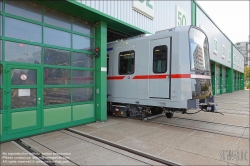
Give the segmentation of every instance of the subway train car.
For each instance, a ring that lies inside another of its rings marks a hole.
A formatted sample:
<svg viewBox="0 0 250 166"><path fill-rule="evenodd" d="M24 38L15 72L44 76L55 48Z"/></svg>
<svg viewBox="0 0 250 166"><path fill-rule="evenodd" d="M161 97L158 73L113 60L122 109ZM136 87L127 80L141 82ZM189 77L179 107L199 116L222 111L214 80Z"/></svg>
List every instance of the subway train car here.
<svg viewBox="0 0 250 166"><path fill-rule="evenodd" d="M146 117L150 115L157 114L164 112L168 118L172 117L174 112L178 111L185 113L192 108L204 108L208 110L214 110L213 97L212 90L208 39L205 33L200 28L193 26L180 26L170 29L159 31L154 34L135 37L108 43L107 57L108 63L107 80L108 78L108 110L114 115L119 116Z"/></svg>

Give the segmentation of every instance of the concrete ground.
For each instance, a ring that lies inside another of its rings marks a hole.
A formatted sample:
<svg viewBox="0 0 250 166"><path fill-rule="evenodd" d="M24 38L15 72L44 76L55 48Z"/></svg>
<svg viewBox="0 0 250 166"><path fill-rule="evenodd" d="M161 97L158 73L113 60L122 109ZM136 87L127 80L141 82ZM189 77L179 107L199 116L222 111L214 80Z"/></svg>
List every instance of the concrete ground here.
<svg viewBox="0 0 250 166"><path fill-rule="evenodd" d="M5 142L7 143L2 143L0 146L1 146L0 150L1 154L0 153L1 159L0 166L11 165L25 165L23 166L30 165L43 165L39 159L33 155L28 152L28 151L21 147L17 144L14 142Z"/></svg>
<svg viewBox="0 0 250 166"><path fill-rule="evenodd" d="M103 122L98 122L75 127L73 129L121 145L150 154L157 157L184 165L250 165L249 160L249 90L243 90L232 93L216 96L216 102L219 107L219 111L224 113L224 116L220 114L214 113L201 112L191 115L175 113L173 119L168 119L162 116L154 119L153 121L176 125L179 125L180 127L126 118L114 117L109 117L107 121ZM68 165L73 165L77 164L82 165L163 165L135 155L72 133L64 130L54 132L22 139L26 143L33 147L40 152L47 153L63 153L64 157L69 159ZM18 152L24 150L11 142L1 144L1 154L4 152ZM184 128L181 126L189 126L190 129Z"/></svg>

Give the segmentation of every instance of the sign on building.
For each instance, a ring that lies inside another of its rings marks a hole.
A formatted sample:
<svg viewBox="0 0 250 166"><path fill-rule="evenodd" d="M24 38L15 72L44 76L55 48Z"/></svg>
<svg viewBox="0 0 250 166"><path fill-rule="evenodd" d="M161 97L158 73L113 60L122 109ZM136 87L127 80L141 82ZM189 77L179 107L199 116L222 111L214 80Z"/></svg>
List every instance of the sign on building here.
<svg viewBox="0 0 250 166"><path fill-rule="evenodd" d="M225 46L226 45L222 44L222 58L225 59Z"/></svg>
<svg viewBox="0 0 250 166"><path fill-rule="evenodd" d="M155 18L154 17L154 1L150 0L133 0L133 4L132 8L142 14L150 18L151 19Z"/></svg>
<svg viewBox="0 0 250 166"><path fill-rule="evenodd" d="M183 9L177 5L176 6L176 27L179 26L183 25L187 25L187 15L185 11Z"/></svg>
<svg viewBox="0 0 250 166"><path fill-rule="evenodd" d="M236 62L235 55L235 54L233 54L233 63L235 66L235 60Z"/></svg>
<svg viewBox="0 0 250 166"><path fill-rule="evenodd" d="M218 41L216 37L214 37L213 53L216 54L217 54L218 50Z"/></svg>
<svg viewBox="0 0 250 166"><path fill-rule="evenodd" d="M232 51L228 50L228 62L231 62L231 52Z"/></svg>

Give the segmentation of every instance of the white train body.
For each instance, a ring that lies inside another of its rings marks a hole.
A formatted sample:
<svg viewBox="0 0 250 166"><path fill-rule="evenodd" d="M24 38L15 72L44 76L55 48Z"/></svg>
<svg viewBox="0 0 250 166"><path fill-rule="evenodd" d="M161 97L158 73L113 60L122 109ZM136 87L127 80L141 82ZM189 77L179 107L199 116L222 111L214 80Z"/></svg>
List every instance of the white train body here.
<svg viewBox="0 0 250 166"><path fill-rule="evenodd" d="M169 30L165 30L149 36L133 38L122 41L109 43L107 49L108 59L108 102L124 106L129 105L133 105L149 107L157 107L172 110L183 109L187 110L199 100L210 98L212 96L211 79L209 59L208 44L207 38L204 32L199 28L192 26L181 26Z"/></svg>

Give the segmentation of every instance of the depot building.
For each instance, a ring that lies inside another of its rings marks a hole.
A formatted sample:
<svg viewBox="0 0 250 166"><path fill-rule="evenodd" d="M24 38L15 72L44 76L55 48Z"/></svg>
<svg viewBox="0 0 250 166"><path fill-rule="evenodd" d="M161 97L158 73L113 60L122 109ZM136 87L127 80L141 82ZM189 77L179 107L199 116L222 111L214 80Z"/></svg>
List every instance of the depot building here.
<svg viewBox="0 0 250 166"><path fill-rule="evenodd" d="M204 30L208 37L211 63L213 91L214 95L233 92L244 88L244 57L225 34L218 27L198 4L194 0L184 1L154 1L146 0L116 1L104 1L66 0L62 1L32 0L0 0L0 136L1 142L42 133L97 121L105 121L107 117L107 43L113 41L143 34L153 34L157 31L184 25L194 25Z"/></svg>

